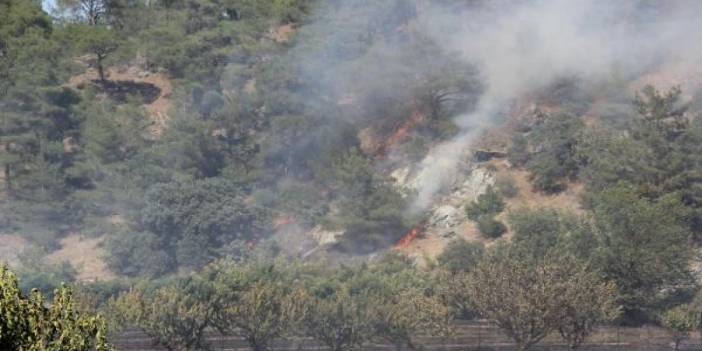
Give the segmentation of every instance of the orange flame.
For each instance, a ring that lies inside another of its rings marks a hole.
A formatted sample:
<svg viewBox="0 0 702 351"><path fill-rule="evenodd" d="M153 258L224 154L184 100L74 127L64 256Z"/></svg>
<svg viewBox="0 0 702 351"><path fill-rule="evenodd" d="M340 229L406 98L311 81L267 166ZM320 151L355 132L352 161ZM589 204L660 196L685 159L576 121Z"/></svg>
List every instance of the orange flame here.
<svg viewBox="0 0 702 351"><path fill-rule="evenodd" d="M385 141L377 151L378 156L385 156L387 150L398 144L406 139L412 129L426 119L426 117L423 113L419 111L414 111L408 120L406 120L399 125L393 133L389 135Z"/></svg>
<svg viewBox="0 0 702 351"><path fill-rule="evenodd" d="M422 233L424 225L420 223L411 228L408 232L405 233L395 245L395 249L400 249L406 247L418 237Z"/></svg>

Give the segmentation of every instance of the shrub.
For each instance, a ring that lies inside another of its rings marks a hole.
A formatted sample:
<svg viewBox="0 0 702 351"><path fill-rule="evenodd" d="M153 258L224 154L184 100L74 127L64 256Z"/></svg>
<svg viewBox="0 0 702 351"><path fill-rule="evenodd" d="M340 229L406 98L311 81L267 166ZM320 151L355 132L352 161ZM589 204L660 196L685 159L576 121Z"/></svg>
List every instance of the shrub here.
<svg viewBox="0 0 702 351"><path fill-rule="evenodd" d="M491 217L498 214L504 210L505 204L498 192L491 186L487 190L486 192L478 197L476 201L466 206L466 211L468 218L476 221L483 217Z"/></svg>
<svg viewBox="0 0 702 351"><path fill-rule="evenodd" d="M512 177L508 176L499 176L496 181L496 185L499 191L500 195L506 198L512 198L518 194L519 190Z"/></svg>
<svg viewBox="0 0 702 351"><path fill-rule="evenodd" d="M439 265L444 268L453 273L466 272L471 270L483 256L485 251L484 245L480 242L470 241L460 238L450 242L440 256L439 254L438 261Z"/></svg>
<svg viewBox="0 0 702 351"><path fill-rule="evenodd" d="M477 220L478 228L481 233L486 236L493 239L498 238L507 230L506 226L501 222L496 220L492 217L487 216L483 216Z"/></svg>

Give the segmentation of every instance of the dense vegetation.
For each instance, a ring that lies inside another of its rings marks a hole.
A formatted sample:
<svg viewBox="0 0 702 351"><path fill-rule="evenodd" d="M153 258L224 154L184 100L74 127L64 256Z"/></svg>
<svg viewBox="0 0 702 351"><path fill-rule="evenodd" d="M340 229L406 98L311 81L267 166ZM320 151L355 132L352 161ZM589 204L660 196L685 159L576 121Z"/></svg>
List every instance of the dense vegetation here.
<svg viewBox="0 0 702 351"><path fill-rule="evenodd" d="M596 104L592 87L572 77L534 93L555 107L515 122L506 156L512 168L528 170L534 190L549 197L581 183L581 213L547 209L512 210L505 204L520 191L511 179L503 178L463 208L489 244L456 240L436 260L421 268L406 256L381 254L424 217L409 210L415 194L394 182L387 169L418 163L434 145L456 136L460 129L453 118L475 109L486 87L479 69L440 44L435 37L417 29L419 7L410 0L60 0L51 16L34 0L0 0L0 202L0 233L21 233L35 248L23 254L20 284L2 267L2 298L17 306L0 301L0 315L20 319L28 313L49 320L67 309L65 328L81 329L68 349L105 348L103 320L75 312L69 289L58 289L50 306L33 286L48 294L75 276L74 267L38 263L70 232L105 238L106 264L122 278L115 281L76 284L75 293L85 310L103 310L113 327L137 326L170 349L204 349L206 330L242 336L256 350L265 350L274 338L303 335L319 340L333 350L347 350L380 339L402 348L413 344L417 333L449 335L452 319L481 317L494 321L524 351L551 333L559 333L573 349L582 344L597 323L660 324L672 331L676 347L700 326L699 286L691 269L702 233L702 123L699 98L685 99L679 87L664 92L648 85L613 115L602 113L596 123L586 123L581 116ZM340 233L325 262L298 262L274 236L280 224L292 218L299 227ZM25 349L16 339L52 350L56 330L29 327L22 319L8 335L0 319L0 348ZM112 78L130 69L140 75L161 74L174 86L165 110L157 113L143 107L161 95L160 88L146 83ZM442 4L458 12L480 1L442 0ZM345 256L362 255L371 262L336 264ZM159 114L168 116L163 126L154 120Z"/></svg>

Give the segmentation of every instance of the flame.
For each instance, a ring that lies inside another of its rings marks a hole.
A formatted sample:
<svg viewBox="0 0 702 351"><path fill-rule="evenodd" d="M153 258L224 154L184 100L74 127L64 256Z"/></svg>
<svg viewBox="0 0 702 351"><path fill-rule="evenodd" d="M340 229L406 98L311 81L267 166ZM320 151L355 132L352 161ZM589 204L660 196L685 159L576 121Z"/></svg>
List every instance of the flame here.
<svg viewBox="0 0 702 351"><path fill-rule="evenodd" d="M419 223L413 227L401 237L395 245L395 249L400 249L406 247L416 239L423 231L424 223Z"/></svg>
<svg viewBox="0 0 702 351"><path fill-rule="evenodd" d="M379 148L377 152L377 156L384 156L389 149L406 139L412 129L426 119L426 117L423 113L419 111L414 111L408 120L406 120L399 125L392 134L391 133Z"/></svg>

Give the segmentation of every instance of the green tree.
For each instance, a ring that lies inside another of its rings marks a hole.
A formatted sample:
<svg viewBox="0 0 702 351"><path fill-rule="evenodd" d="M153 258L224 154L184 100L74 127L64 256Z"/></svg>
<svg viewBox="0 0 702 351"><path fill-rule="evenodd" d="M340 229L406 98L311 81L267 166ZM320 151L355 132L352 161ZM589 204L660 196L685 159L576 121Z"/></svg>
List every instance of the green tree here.
<svg viewBox="0 0 702 351"><path fill-rule="evenodd" d="M361 346L373 336L372 322L370 318L371 309L367 296L353 295L346 289L342 288L322 296L312 293L305 299L306 309L301 324L305 334L319 340L333 351L341 351L350 350Z"/></svg>
<svg viewBox="0 0 702 351"><path fill-rule="evenodd" d="M590 331L593 320L603 320L614 309L612 292L613 288L600 280L596 275L579 266L579 262L572 257L553 255L530 257L517 247L505 246L498 246L469 274L455 280L462 289L455 289L460 293L459 297L464 297L468 299L467 303L483 317L491 320L516 342L518 350L527 350L536 344L550 333L561 328L571 346L577 346ZM584 283L594 284L595 293L610 292L600 299L588 300L593 295L582 287Z"/></svg>
<svg viewBox="0 0 702 351"><path fill-rule="evenodd" d="M176 258L179 265L185 267L201 267L219 256L218 249L238 239L245 240L255 239L261 236L268 221L268 210L247 206L245 199L246 193L244 188L228 180L219 178L211 178L192 182L182 183L178 182L156 185L146 195L146 203L139 216L139 221L159 238L159 245Z"/></svg>
<svg viewBox="0 0 702 351"><path fill-rule="evenodd" d="M609 322L619 316L620 309L617 303L618 295L615 283L603 281L598 272L583 264L578 264L573 267L570 273L568 288L563 297L564 303L561 310L561 317L557 329L562 338L566 341L571 349L577 349L593 331L597 323ZM568 260L576 260L576 258L566 256Z"/></svg>
<svg viewBox="0 0 702 351"><path fill-rule="evenodd" d="M294 285L290 279L292 274L273 265L250 264L239 266L230 265L218 272L216 282L218 289L218 295L223 302L221 307L216 313L214 326L219 330L228 335L239 335L244 338L254 351L265 351L272 340L291 331L303 314L304 291Z"/></svg>
<svg viewBox="0 0 702 351"><path fill-rule="evenodd" d="M700 325L700 319L699 312L695 310L688 305L682 305L668 310L661 315L661 323L669 332L674 345L674 350L678 351L680 346L685 340L689 339L691 333L698 329Z"/></svg>
<svg viewBox="0 0 702 351"><path fill-rule="evenodd" d="M95 55L96 62L95 66L98 71L98 76L101 81L105 81L106 79L104 67L105 61L109 55L116 51L119 46L119 43L117 37L113 31L104 26L91 26L80 31L80 47L86 52ZM99 1L97 0L86 0L89 1Z"/></svg>
<svg viewBox="0 0 702 351"><path fill-rule="evenodd" d="M476 220L484 216L489 216L493 217L504 210L505 204L500 194L494 187L490 186L486 191L486 192L478 196L477 200L467 205L466 206L466 212L469 219Z"/></svg>
<svg viewBox="0 0 702 351"><path fill-rule="evenodd" d="M104 319L99 315L92 315L79 312L76 308L71 289L64 286L54 292L54 299L49 303L38 290L34 290L27 296L23 295L20 290L15 275L4 266L0 266L0 348L4 350L71 351L106 351L112 348L106 341L106 325Z"/></svg>
<svg viewBox="0 0 702 351"><path fill-rule="evenodd" d="M219 307L219 300L211 283L196 276L182 279L174 283L152 289L134 288L110 300L106 308L112 324L117 327L135 326L139 328L169 350L208 350L208 345L205 339L205 333L212 324L212 320Z"/></svg>
<svg viewBox="0 0 702 351"><path fill-rule="evenodd" d="M594 220L597 245L593 260L606 277L617 284L625 318L632 322L640 321L653 312L662 297L661 293L668 289L676 290L689 286L692 282L689 271L689 264L691 257L690 232L679 218L687 213L678 197L672 194L653 201L641 197L633 187L623 184L601 192L595 197Z"/></svg>
<svg viewBox="0 0 702 351"><path fill-rule="evenodd" d="M483 256L485 252L485 247L481 242L475 241L470 241L460 238L450 242L444 250L437 258L439 266L447 270L452 273L468 272L474 268Z"/></svg>
<svg viewBox="0 0 702 351"><path fill-rule="evenodd" d="M563 190L566 186L565 181L575 179L581 167L576 151L580 140L580 135L585 127L580 119L572 115L564 113L542 115L540 121L528 137L529 143L534 152L526 163L526 167L532 174L534 184L537 189L549 192L557 192Z"/></svg>

